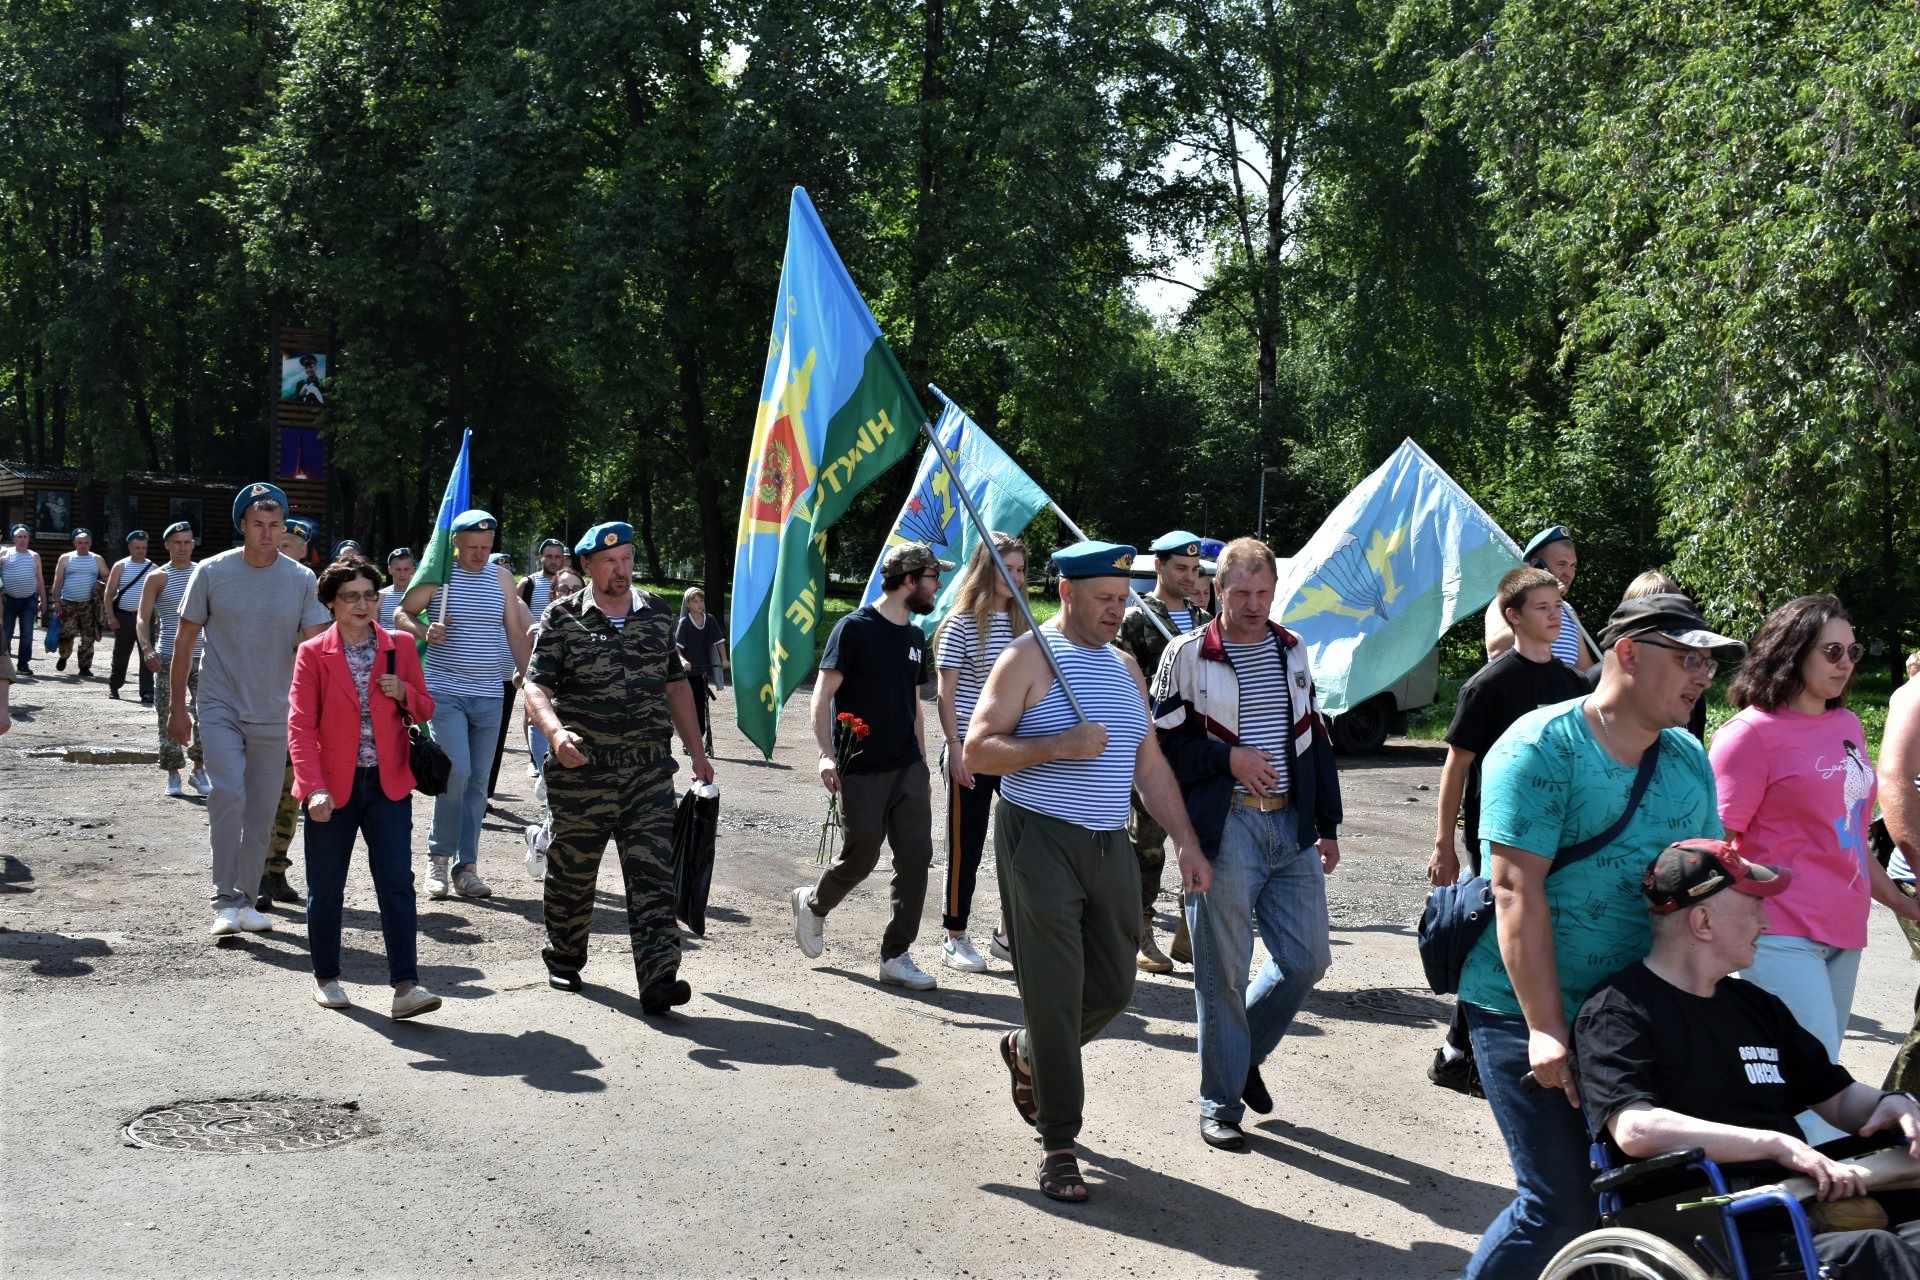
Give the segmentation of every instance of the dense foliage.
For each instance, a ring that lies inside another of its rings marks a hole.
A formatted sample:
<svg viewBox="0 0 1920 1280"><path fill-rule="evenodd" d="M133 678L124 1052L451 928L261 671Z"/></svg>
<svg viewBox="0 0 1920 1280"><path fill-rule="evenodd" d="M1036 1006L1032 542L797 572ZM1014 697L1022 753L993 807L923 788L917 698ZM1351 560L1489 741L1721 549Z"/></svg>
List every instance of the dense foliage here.
<svg viewBox="0 0 1920 1280"><path fill-rule="evenodd" d="M634 520L649 572L724 583L791 185L806 185L910 374L965 403L1089 531L1135 539L1181 524L1225 535L1253 529L1262 467L1269 467L1265 530L1284 552L1305 538L1337 496L1411 434L1518 537L1557 519L1579 530L1585 567L1574 597L1592 620L1639 568L1666 564L1732 627L1803 590L1840 590L1869 637L1897 654L1911 628L1914 356L1920 333L1917 13L1896 4L1594 0L1040 0L763 0L376 3L372 0L49 0L0 12L0 456L74 466L103 479L130 468L239 475L266 458L271 326L279 320L332 331L331 497L342 524L382 544L419 538L462 427L475 429L476 497L507 518L515 548L605 516ZM835 566L861 573L908 475L865 496L835 537ZM1175 314L1143 311L1137 285L1187 279Z"/></svg>

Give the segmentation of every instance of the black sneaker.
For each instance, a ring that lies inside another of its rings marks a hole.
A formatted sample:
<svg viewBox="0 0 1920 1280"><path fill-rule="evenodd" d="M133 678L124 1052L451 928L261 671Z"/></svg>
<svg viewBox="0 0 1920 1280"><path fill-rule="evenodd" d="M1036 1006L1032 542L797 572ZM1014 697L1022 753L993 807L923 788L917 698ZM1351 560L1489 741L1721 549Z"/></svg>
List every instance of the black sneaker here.
<svg viewBox="0 0 1920 1280"><path fill-rule="evenodd" d="M581 991L583 987L582 980L577 972L571 973L548 968L548 979L550 987L557 990L576 993Z"/></svg>
<svg viewBox="0 0 1920 1280"><path fill-rule="evenodd" d="M674 979L656 982L641 994L642 1012L648 1015L663 1014L673 1007L686 1004L691 998L691 987L686 981Z"/></svg>
<svg viewBox="0 0 1920 1280"><path fill-rule="evenodd" d="M62 655L57 658L55 666L56 671L64 672L67 666L68 660L68 656Z"/></svg>
<svg viewBox="0 0 1920 1280"><path fill-rule="evenodd" d="M1257 1066L1250 1066L1242 1094L1242 1100L1248 1108L1259 1114L1270 1114L1273 1110L1273 1101Z"/></svg>
<svg viewBox="0 0 1920 1280"><path fill-rule="evenodd" d="M1476 1062L1470 1054L1464 1054L1448 1059L1444 1047L1436 1051L1427 1073L1429 1080L1437 1086L1458 1092L1469 1097L1482 1098L1486 1096L1482 1087Z"/></svg>

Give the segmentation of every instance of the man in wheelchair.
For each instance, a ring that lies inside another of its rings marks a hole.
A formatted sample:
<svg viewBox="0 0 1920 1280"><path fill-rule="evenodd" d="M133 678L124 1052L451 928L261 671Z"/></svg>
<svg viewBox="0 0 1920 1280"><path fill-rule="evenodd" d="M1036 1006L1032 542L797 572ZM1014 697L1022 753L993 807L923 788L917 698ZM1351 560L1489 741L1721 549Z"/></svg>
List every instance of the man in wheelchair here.
<svg viewBox="0 0 1920 1280"><path fill-rule="evenodd" d="M1787 889L1791 872L1749 862L1722 840L1688 840L1665 848L1645 874L1642 887L1653 915L1653 946L1646 959L1604 980L1583 1004L1574 1026L1573 1045L1579 1087L1593 1131L1615 1162L1644 1160L1667 1152L1696 1148L1718 1163L1734 1191L1805 1174L1817 1188L1816 1231L1824 1208L1867 1193L1861 1173L1837 1159L1868 1148L1896 1146L1920 1161L1920 1106L1909 1093L1884 1092L1854 1080L1774 995L1731 975L1753 963L1755 944L1768 927L1764 900ZM1920 1280L1920 1190L1875 1191L1889 1227L1829 1232L1815 1236L1814 1250L1833 1280ZM1717 1210L1675 1210L1704 1196L1696 1173L1690 1193L1657 1184L1626 1193L1639 1204L1618 1214L1620 1221L1684 1243L1706 1234L1705 1257L1726 1259ZM1783 1208L1741 1234L1752 1274L1802 1272ZM1817 1149L1803 1141L1795 1116L1807 1108L1849 1133L1862 1135ZM1857 1202L1847 1207L1877 1221L1875 1206Z"/></svg>

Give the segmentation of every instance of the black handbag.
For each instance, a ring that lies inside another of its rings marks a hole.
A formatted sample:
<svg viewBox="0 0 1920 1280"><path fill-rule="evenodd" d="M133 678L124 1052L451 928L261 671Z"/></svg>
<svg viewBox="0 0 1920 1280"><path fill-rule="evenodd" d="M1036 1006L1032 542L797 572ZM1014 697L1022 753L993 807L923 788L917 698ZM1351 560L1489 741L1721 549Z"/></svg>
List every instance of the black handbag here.
<svg viewBox="0 0 1920 1280"><path fill-rule="evenodd" d="M409 763L414 779L414 789L424 796L438 796L446 792L451 774L451 761L446 753L433 738L429 727L417 723L407 710L403 702L396 701L395 705L406 728L409 741ZM393 649L387 651L387 674L394 674L395 659Z"/></svg>
<svg viewBox="0 0 1920 1280"><path fill-rule="evenodd" d="M1436 886L1429 892L1418 927L1418 950L1431 991L1440 995L1456 995L1468 955L1494 919L1494 903L1490 879L1477 875L1450 885ZM1549 869L1549 876L1586 858L1614 840L1625 829L1644 796L1658 760L1662 740L1657 736L1640 761L1625 809L1614 823L1596 836L1560 850Z"/></svg>

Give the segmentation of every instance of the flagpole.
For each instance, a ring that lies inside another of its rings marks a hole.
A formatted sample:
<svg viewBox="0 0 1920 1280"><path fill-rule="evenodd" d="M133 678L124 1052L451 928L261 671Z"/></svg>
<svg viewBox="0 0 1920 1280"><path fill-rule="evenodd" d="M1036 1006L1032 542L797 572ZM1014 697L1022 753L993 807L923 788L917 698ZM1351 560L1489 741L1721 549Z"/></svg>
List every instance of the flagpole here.
<svg viewBox="0 0 1920 1280"><path fill-rule="evenodd" d="M932 430L931 422L923 418L919 428L933 446L936 455L947 472L969 518L1004 581L1008 586L1029 630L1036 633L1035 638L1042 654L1077 720L1086 724L1088 718L1071 688L1053 650L1043 637L1037 636L1038 626L1029 607L1024 584L1015 580L994 542L991 530L987 529L947 453ZM952 403L930 383L928 388L945 403Z"/></svg>

